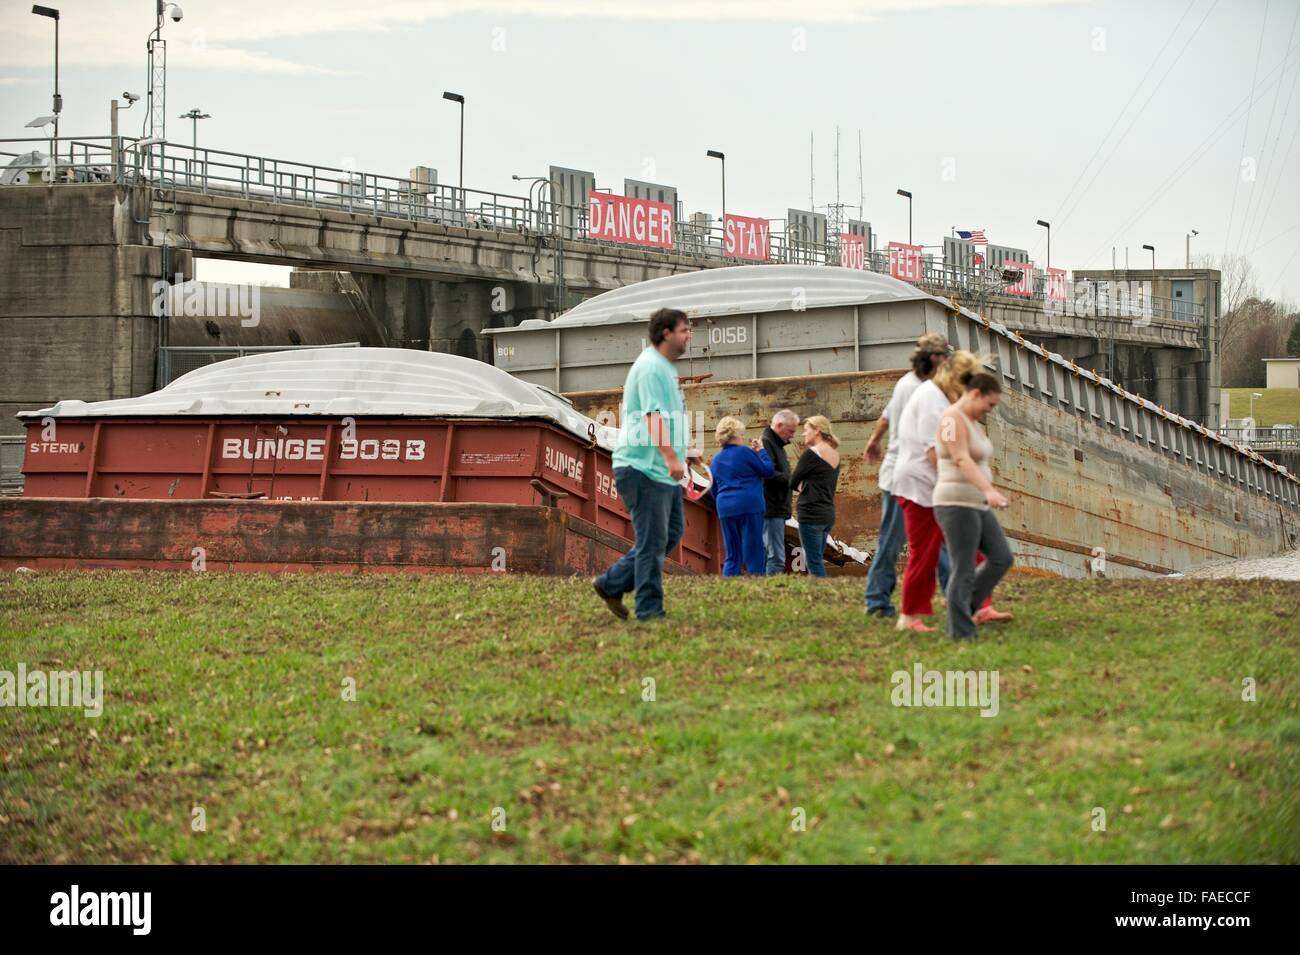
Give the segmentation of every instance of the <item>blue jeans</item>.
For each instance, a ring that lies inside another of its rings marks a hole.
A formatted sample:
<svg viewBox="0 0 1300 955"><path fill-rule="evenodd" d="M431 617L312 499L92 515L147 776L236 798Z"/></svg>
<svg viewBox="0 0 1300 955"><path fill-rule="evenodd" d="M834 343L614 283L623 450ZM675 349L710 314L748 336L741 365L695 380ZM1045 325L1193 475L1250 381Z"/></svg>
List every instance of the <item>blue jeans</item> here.
<svg viewBox="0 0 1300 955"><path fill-rule="evenodd" d="M892 597L897 581L897 563L899 554L906 538L901 502L889 492L882 491L882 513L879 539L876 552L872 559L866 583L865 602L867 611L885 611L891 615L896 613L892 603ZM946 589L950 571L949 560L946 547L941 547L938 566L939 585Z"/></svg>
<svg viewBox="0 0 1300 955"><path fill-rule="evenodd" d="M638 621L664 616L662 575L665 556L679 546L684 530L681 486L655 481L632 467L614 468L616 488L631 516L635 538L633 546L595 582L608 595L619 597L629 592L635 592L635 611Z"/></svg>
<svg viewBox="0 0 1300 955"><path fill-rule="evenodd" d="M765 576L766 560L764 544L764 519L761 511L752 513L720 518L725 550L725 559L722 571L724 577L741 576L742 562L749 576Z"/></svg>
<svg viewBox="0 0 1300 955"><path fill-rule="evenodd" d="M799 522L799 533L808 575L822 577L827 577L823 554L832 525L812 525Z"/></svg>
<svg viewBox="0 0 1300 955"><path fill-rule="evenodd" d="M782 574L785 568L786 562L785 529L785 518L776 517L774 518L764 518L764 542L766 557L766 576L772 576Z"/></svg>

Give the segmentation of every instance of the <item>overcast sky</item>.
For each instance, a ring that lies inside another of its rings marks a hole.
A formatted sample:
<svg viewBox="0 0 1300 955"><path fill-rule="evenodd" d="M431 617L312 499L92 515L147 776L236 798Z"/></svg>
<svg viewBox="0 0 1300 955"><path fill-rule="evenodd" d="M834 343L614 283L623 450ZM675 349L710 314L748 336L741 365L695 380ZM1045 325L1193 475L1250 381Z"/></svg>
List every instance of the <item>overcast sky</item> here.
<svg viewBox="0 0 1300 955"><path fill-rule="evenodd" d="M551 164L594 170L598 184L621 192L624 176L676 185L687 211L719 212L719 169L705 149L726 151L729 212L776 218L809 202L809 132L815 133L815 205L835 200L834 129L840 127L840 196L857 205L860 131L866 215L882 241L907 238L907 207L896 188L913 191L916 241L935 244L952 228L985 228L991 242L1029 248L1041 265L1045 250L1039 217L1053 222L1052 264L1070 268L1109 267L1112 245L1137 268L1150 262L1141 244L1155 244L1160 267L1182 266L1186 232L1198 228L1192 252L1251 254L1264 293L1300 300L1300 95L1300 2L1292 0L1174 0L1144 3L945 0L786 2L755 0L629 0L620 3L375 0L185 0L183 22L169 21L168 138L189 141L190 124L175 117L195 105L214 116L200 124L201 145L399 176L418 164L437 166L443 183L456 180L457 109L440 95L451 89L466 94L466 181L473 188L518 192L510 174L539 175ZM105 135L112 96L146 89L146 39L153 26L153 0L49 0L61 9L62 134ZM30 118L50 112L53 22L30 14L30 3L7 0L0 12L0 126L17 138ZM128 112L125 131L140 132L144 103Z"/></svg>

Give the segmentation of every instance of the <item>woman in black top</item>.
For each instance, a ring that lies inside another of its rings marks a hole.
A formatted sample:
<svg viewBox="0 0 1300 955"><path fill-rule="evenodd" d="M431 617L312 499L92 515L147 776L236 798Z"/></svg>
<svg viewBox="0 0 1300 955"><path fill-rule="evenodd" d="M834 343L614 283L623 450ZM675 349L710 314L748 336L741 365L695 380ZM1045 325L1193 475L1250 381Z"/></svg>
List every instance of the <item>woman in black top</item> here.
<svg viewBox="0 0 1300 955"><path fill-rule="evenodd" d="M835 520L834 499L838 483L840 459L837 448L839 443L826 417L818 415L805 419L803 436L806 447L791 476L790 487L799 493L796 508L800 538L809 575L827 577L823 557L826 541Z"/></svg>

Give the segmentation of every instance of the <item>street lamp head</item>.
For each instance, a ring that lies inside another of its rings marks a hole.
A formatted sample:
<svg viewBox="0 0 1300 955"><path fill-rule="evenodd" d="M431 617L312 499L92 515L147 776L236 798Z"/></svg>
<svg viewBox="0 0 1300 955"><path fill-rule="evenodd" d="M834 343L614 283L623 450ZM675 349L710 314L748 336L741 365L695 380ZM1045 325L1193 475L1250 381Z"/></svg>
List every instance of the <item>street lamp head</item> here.
<svg viewBox="0 0 1300 955"><path fill-rule="evenodd" d="M1191 236L1195 236L1199 235L1199 231L1194 229L1191 230Z"/></svg>
<svg viewBox="0 0 1300 955"><path fill-rule="evenodd" d="M725 161L725 154L720 151L709 149L706 155L711 158L716 158Z"/></svg>
<svg viewBox="0 0 1300 955"><path fill-rule="evenodd" d="M465 97L460 94L448 91L443 92L443 99L458 103L464 105L465 101Z"/></svg>
<svg viewBox="0 0 1300 955"><path fill-rule="evenodd" d="M56 20L60 20L60 13L58 9L38 5L34 5L31 12L36 15L47 17Z"/></svg>
<svg viewBox="0 0 1300 955"><path fill-rule="evenodd" d="M899 188L896 194L902 197L910 199L912 198L912 194L910 191Z"/></svg>
<svg viewBox="0 0 1300 955"><path fill-rule="evenodd" d="M25 124L26 128L41 128L55 122L56 116L40 116Z"/></svg>
<svg viewBox="0 0 1300 955"><path fill-rule="evenodd" d="M1263 397L1262 393L1252 393L1252 397L1258 399Z"/></svg>
<svg viewBox="0 0 1300 955"><path fill-rule="evenodd" d="M1037 220L1037 225L1046 228L1050 229L1050 223L1044 220Z"/></svg>
<svg viewBox="0 0 1300 955"><path fill-rule="evenodd" d="M1153 245L1143 244L1142 249L1150 251L1154 253L1155 249Z"/></svg>

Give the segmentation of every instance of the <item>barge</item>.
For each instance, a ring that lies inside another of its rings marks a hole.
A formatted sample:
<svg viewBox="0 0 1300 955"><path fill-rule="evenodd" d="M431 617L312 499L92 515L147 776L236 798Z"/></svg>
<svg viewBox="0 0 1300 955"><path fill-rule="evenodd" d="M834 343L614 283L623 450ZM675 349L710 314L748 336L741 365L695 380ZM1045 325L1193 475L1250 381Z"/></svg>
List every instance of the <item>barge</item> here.
<svg viewBox="0 0 1300 955"><path fill-rule="evenodd" d="M593 574L611 564L633 541L632 523L615 487L611 454L619 432L576 411L567 399L484 363L454 355L383 348L293 350L239 358L199 368L149 396L89 403L73 400L19 415L25 428L24 497L0 500L0 568L106 567L259 571L292 570L409 570L415 572ZM720 528L708 497L706 475L692 472L684 502L685 536L667 563L669 572L719 573L724 556ZM837 571L863 573L865 556L832 543L826 555Z"/></svg>

